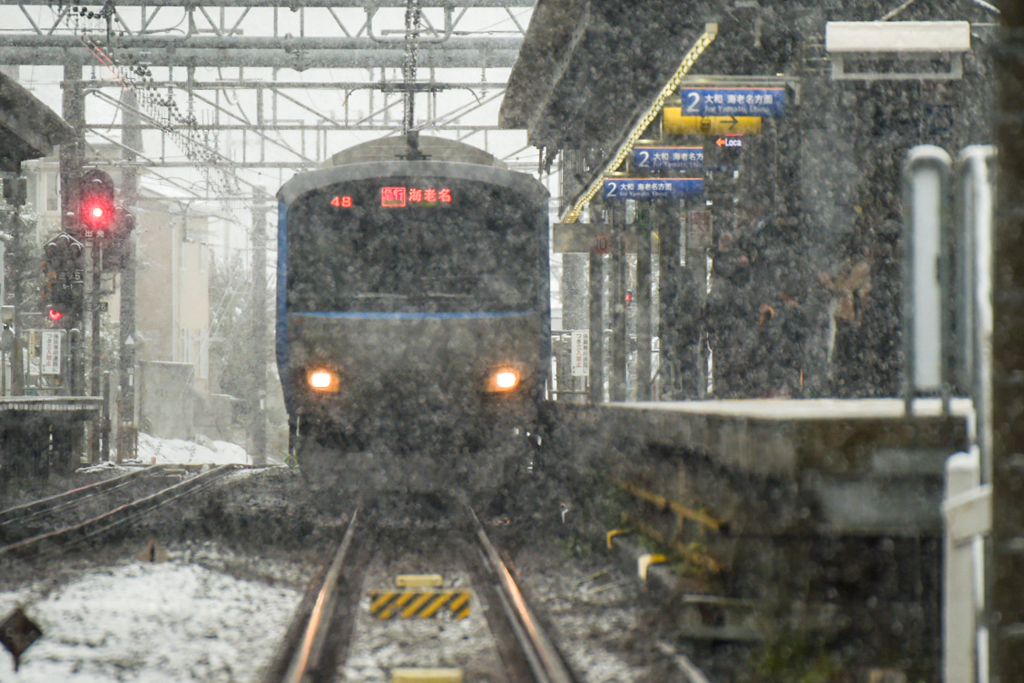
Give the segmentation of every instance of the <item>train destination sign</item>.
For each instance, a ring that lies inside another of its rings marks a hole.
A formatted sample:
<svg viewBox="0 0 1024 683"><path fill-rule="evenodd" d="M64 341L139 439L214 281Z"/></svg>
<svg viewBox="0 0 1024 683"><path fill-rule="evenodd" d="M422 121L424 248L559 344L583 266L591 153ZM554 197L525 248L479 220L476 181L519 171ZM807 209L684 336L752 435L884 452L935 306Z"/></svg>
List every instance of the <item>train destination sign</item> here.
<svg viewBox="0 0 1024 683"><path fill-rule="evenodd" d="M683 114L690 116L755 116L780 117L784 115L786 100L786 88L694 88L680 88Z"/></svg>
<svg viewBox="0 0 1024 683"><path fill-rule="evenodd" d="M399 186L381 187L381 206L387 208L404 208L408 206L422 206L433 207L450 205L452 201L452 191L448 188L418 188Z"/></svg>
<svg viewBox="0 0 1024 683"><path fill-rule="evenodd" d="M638 147L633 149L633 168L640 169L678 171L681 170L697 170L703 168L703 147Z"/></svg>
<svg viewBox="0 0 1024 683"><path fill-rule="evenodd" d="M674 135L699 135L760 134L762 130L762 117L758 116L684 116L681 107L664 107L663 112L663 129L665 134Z"/></svg>
<svg viewBox="0 0 1024 683"><path fill-rule="evenodd" d="M615 178L603 180L603 197L607 200L641 200L674 199L697 196L704 192L704 182L702 178Z"/></svg>

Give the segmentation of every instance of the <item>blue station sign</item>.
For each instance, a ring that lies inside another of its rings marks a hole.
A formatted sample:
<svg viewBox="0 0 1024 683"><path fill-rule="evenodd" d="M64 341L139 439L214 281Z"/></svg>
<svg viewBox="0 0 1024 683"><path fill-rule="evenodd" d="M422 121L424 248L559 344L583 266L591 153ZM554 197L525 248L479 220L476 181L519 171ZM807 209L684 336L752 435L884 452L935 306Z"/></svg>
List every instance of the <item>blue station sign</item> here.
<svg viewBox="0 0 1024 683"><path fill-rule="evenodd" d="M676 199L701 195L704 190L704 182L702 178L616 178L603 180L603 197L607 200L639 200Z"/></svg>
<svg viewBox="0 0 1024 683"><path fill-rule="evenodd" d="M680 89L682 101L682 116L747 116L780 117L784 115L786 100L786 88L705 88L693 87Z"/></svg>
<svg viewBox="0 0 1024 683"><path fill-rule="evenodd" d="M638 147L633 149L633 167L637 169L679 171L687 170L700 170L703 166L704 152L702 147Z"/></svg>

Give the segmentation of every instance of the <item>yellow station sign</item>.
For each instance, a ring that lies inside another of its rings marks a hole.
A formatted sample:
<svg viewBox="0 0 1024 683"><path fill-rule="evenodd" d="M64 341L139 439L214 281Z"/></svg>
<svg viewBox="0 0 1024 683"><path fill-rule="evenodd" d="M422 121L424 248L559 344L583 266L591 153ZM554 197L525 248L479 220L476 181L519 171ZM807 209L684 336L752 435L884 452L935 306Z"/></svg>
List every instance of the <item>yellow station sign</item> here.
<svg viewBox="0 0 1024 683"><path fill-rule="evenodd" d="M762 116L683 116L681 107L664 107L663 112L663 133L673 135L701 135L760 134L762 130Z"/></svg>

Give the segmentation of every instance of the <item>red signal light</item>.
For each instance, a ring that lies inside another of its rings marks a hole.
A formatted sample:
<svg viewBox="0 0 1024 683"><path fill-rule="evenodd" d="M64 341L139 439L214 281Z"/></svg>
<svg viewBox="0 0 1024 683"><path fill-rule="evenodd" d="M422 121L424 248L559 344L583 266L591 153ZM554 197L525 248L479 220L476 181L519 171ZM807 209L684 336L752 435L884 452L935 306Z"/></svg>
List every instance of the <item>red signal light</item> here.
<svg viewBox="0 0 1024 683"><path fill-rule="evenodd" d="M63 314L61 311L54 308L48 308L48 315L49 319L53 322L59 322L63 318Z"/></svg>
<svg viewBox="0 0 1024 683"><path fill-rule="evenodd" d="M78 208L79 218L83 230L90 233L105 232L114 228L116 223L115 190L113 182L108 173L98 169L93 169L84 173L79 180L78 191Z"/></svg>
<svg viewBox="0 0 1024 683"><path fill-rule="evenodd" d="M113 222L114 214L114 206L104 198L98 197L84 199L81 213L82 221L90 231L95 231L106 230L110 228Z"/></svg>

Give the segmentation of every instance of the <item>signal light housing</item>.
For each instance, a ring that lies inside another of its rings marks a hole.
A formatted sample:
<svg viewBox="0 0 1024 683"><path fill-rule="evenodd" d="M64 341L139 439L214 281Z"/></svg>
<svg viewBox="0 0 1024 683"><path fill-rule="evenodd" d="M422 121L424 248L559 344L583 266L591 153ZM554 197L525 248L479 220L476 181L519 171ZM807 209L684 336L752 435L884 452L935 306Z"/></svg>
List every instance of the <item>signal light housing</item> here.
<svg viewBox="0 0 1024 683"><path fill-rule="evenodd" d="M81 177L79 184L79 218L86 233L95 235L108 232L114 228L116 219L115 191L112 179L106 172L94 168Z"/></svg>

